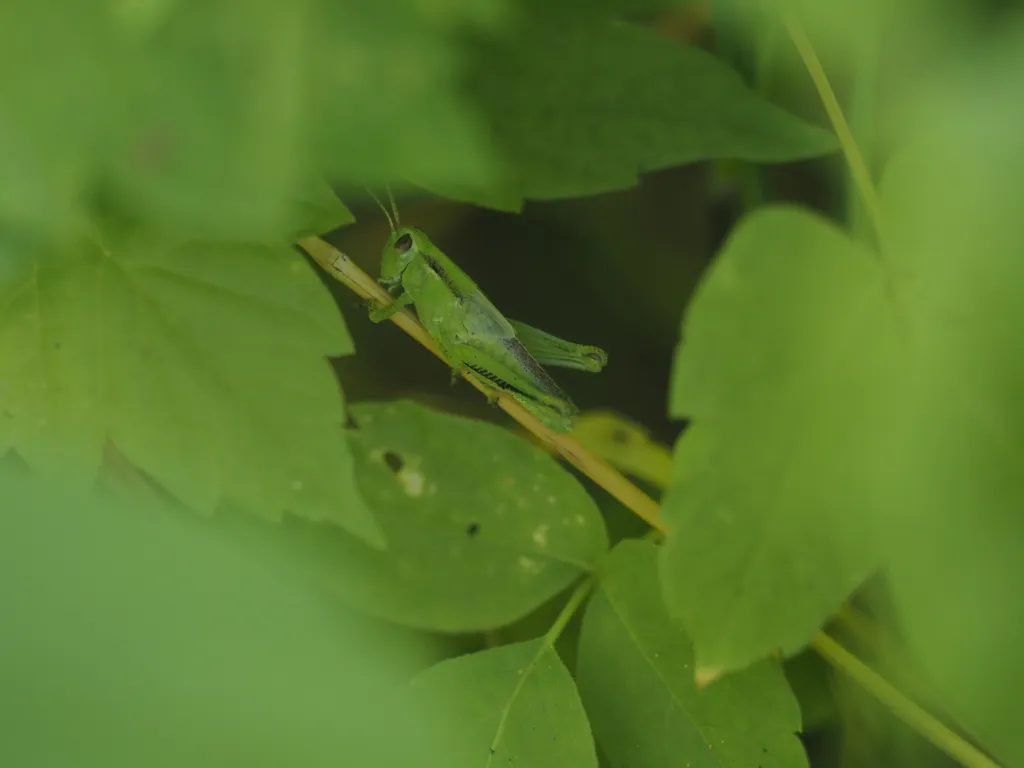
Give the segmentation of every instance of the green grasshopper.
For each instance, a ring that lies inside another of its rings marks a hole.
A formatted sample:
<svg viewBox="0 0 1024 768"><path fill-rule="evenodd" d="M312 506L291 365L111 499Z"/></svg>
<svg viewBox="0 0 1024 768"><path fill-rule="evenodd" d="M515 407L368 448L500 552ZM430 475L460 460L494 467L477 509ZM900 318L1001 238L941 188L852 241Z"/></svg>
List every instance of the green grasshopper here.
<svg viewBox="0 0 1024 768"><path fill-rule="evenodd" d="M396 209L394 221L382 205L392 230L382 252L381 273L378 281L394 299L391 304L371 309L369 318L375 323L382 322L409 305L413 306L419 318L453 370L453 381L462 371L512 397L550 429L560 432L569 432L579 410L542 366L547 365L593 372L599 372L607 363L608 356L601 348L569 342L520 322L508 319L490 302L478 286L418 228L399 226Z"/></svg>

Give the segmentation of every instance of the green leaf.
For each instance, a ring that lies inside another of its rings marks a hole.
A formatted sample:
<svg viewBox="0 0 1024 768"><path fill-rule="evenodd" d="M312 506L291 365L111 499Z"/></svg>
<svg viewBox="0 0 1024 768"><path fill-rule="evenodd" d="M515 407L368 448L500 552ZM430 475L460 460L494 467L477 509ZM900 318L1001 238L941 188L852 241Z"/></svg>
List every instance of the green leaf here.
<svg viewBox="0 0 1024 768"><path fill-rule="evenodd" d="M597 768L597 760L587 718L572 678L558 656L544 639L513 644L444 661L414 678L413 689L418 700L449 713L452 720L461 724L461 740L454 747L448 763L452 768L475 768L483 766L523 765L533 768Z"/></svg>
<svg viewBox="0 0 1024 768"><path fill-rule="evenodd" d="M827 727L837 719L837 708L835 700L833 670L823 658L812 650L808 650L785 661L783 669L789 684L800 705L804 732L811 732Z"/></svg>
<svg viewBox="0 0 1024 768"><path fill-rule="evenodd" d="M98 188L141 217L200 236L276 237L285 223L287 193L308 171L302 151L305 127L302 43L308 3L283 4L260 0L244 4L230 0L203 3L121 3L109 8L62 1L43 9L23 0L5 3L0 23L0 102L30 158L47 158L52 151L70 171L41 160L25 172L38 174L34 188L57 187L57 204L69 206L76 197L90 198Z"/></svg>
<svg viewBox="0 0 1024 768"><path fill-rule="evenodd" d="M471 96L485 114L503 160L503 185L484 189L439 184L422 178L423 185L448 195L503 209L517 210L525 199L551 199L594 194L634 186L640 173L713 158L732 158L760 162L781 162L833 152L837 143L831 133L808 125L757 96L743 85L739 77L710 55L641 28L610 21L552 20L538 11L505 46L492 44L480 50L470 85Z"/></svg>
<svg viewBox="0 0 1024 768"><path fill-rule="evenodd" d="M674 483L663 504L670 531L660 559L667 599L695 642L698 667L710 670L739 669L779 648L786 655L799 651L848 594L880 563L865 505L864 478L880 469L873 450L885 427L883 394L892 370L897 329L878 258L826 222L804 211L782 207L755 212L735 229L697 293L684 321L683 339L676 353L670 400L671 414L694 420L676 445Z"/></svg>
<svg viewBox="0 0 1024 768"><path fill-rule="evenodd" d="M596 736L613 766L641 768L688 764L696 768L736 767L791 768L809 765L796 732L800 729L800 709L777 663L767 660L698 691L694 681L694 656L691 641L681 626L669 616L661 597L655 547L645 542L627 541L616 546L602 572L599 592L592 598L584 616L577 669L578 685Z"/></svg>
<svg viewBox="0 0 1024 768"><path fill-rule="evenodd" d="M967 65L945 82L920 117L928 130L889 167L881 190L891 231L891 257L898 266L915 342L901 387L893 389L892 420L883 446L890 471L874 478L874 510L889 523L889 573L903 631L933 684L946 697L945 706L1003 765L1024 765L1024 734L1020 726L1020 694L1024 686L1024 605L1019 597L1024 578L1024 478L1021 472L1024 426L1024 270L1022 229L1024 154L1020 141L1024 80L1023 29L981 53L974 51Z"/></svg>
<svg viewBox="0 0 1024 768"><path fill-rule="evenodd" d="M405 625L449 632L483 630L506 625L530 612L596 566L608 546L604 525L596 506L575 478L543 451L503 429L482 422L436 413L409 402L353 405L351 414L359 426L350 433L360 487L384 532L389 549L379 552L340 534L326 541L317 530L306 531L306 538L330 565L328 578L344 598L367 613Z"/></svg>
<svg viewBox="0 0 1024 768"><path fill-rule="evenodd" d="M426 712L408 698L407 670L421 665L427 650L342 610L321 592L304 590L281 576L280 563L255 557L234 540L162 508L96 499L86 504L52 484L44 491L41 481L27 482L4 467L0 475L0 602L4 607L4 630L0 635L0 710L5 724L0 746L0 763L12 766L97 766L131 768L142 766L336 766L340 762L364 766L448 766ZM443 733L457 724L431 721Z"/></svg>
<svg viewBox="0 0 1024 768"><path fill-rule="evenodd" d="M292 198L291 222L291 233L286 238L286 242L294 242L304 237L324 234L355 221L355 217L329 186L323 181L310 185Z"/></svg>
<svg viewBox="0 0 1024 768"><path fill-rule="evenodd" d="M415 0L342 1L212 0L205 2L120 2L107 6L58 0L43 6L24 0L10 0L0 8L0 159L7 173L0 181L0 216L45 231L50 217L58 230L84 228L83 208L99 194L136 216L164 228L206 239L244 238L277 243L291 228L291 194L305 180L328 172L337 178L366 182L401 174L425 174L446 182L487 184L491 159L485 128L459 93L463 62L457 38L471 30L490 30L501 21L502 4L496 0L454 0L426 5Z"/></svg>
<svg viewBox="0 0 1024 768"><path fill-rule="evenodd" d="M314 128L314 144L323 152L329 170L342 177L365 184L392 180L396 177L432 179L443 185L491 184L497 167L486 124L463 94L463 81L468 62L461 43L471 33L487 36L503 26L508 16L503 0L449 0L429 4L414 0L386 0L370 3L348 0L323 6L324 15L311 49L311 66L318 75L315 106L323 118Z"/></svg>
<svg viewBox="0 0 1024 768"><path fill-rule="evenodd" d="M278 520L284 512L336 524L376 544L380 533L356 490L351 459L341 429L344 419L343 401L326 356L352 353L351 339L327 291L298 253L286 248L192 244L180 246L142 237L83 242L77 249L59 253L38 248L17 251L18 265L0 287L0 444L10 444L33 469L61 484L91 488L106 440L175 495L196 509L212 513L222 501L234 503L251 513Z"/></svg>
<svg viewBox="0 0 1024 768"><path fill-rule="evenodd" d="M669 6L661 0L612 0L567 11L538 4L511 12L501 0L455 0L426 4L417 0L341 1L211 0L205 3L123 2L109 9L56 0L44 8L27 0L10 0L0 11L0 155L8 174L0 183L0 216L43 231L85 230L86 208L97 195L156 225L205 239L245 238L272 244L292 231L292 193L304 180L327 173L333 180L369 184L405 177L440 192L516 210L525 198L545 199L591 194L634 185L639 173L709 158L731 157L770 162L813 156L834 150L833 138L759 99L713 57L642 29L612 22L610 15ZM496 34L521 15L524 22L510 40Z"/></svg>
<svg viewBox="0 0 1024 768"><path fill-rule="evenodd" d="M683 7L697 4L700 0L563 0L556 4L537 4L536 6L549 20L557 14L579 20L584 17L592 18L620 18L669 12Z"/></svg>

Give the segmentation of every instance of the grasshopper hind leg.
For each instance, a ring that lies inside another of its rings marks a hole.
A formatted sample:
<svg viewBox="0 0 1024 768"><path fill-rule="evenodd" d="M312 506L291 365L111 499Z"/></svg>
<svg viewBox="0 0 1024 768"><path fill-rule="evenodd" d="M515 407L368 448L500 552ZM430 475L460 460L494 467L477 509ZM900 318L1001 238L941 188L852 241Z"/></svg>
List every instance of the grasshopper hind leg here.
<svg viewBox="0 0 1024 768"><path fill-rule="evenodd" d="M578 413L578 409L562 392L560 397L554 397L515 379L514 372L505 372L501 364L468 345L459 345L460 361L474 377L488 385L493 394L488 395L488 401L492 404L496 404L498 392L505 393L517 401L547 427L558 432L568 432L572 429L574 418Z"/></svg>
<svg viewBox="0 0 1024 768"><path fill-rule="evenodd" d="M574 418L578 413L578 409L570 403L566 403L559 407L555 407L537 399L509 385L503 381L496 381L489 375L470 367L470 373L489 385L489 391L486 395L488 403L493 406L497 406L499 392L508 395L518 402L543 424L553 431L564 433L571 431L574 423Z"/></svg>
<svg viewBox="0 0 1024 768"><path fill-rule="evenodd" d="M579 344L565 340L516 320L508 320L516 332L516 336L538 363L542 365L580 370L595 373L601 371L608 362L608 355L604 350L596 346Z"/></svg>

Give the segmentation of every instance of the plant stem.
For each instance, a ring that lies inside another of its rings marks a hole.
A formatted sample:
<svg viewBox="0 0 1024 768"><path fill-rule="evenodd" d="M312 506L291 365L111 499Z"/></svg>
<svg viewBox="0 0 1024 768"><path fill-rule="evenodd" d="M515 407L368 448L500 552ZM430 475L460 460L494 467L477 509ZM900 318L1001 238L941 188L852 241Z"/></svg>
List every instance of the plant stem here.
<svg viewBox="0 0 1024 768"><path fill-rule="evenodd" d="M998 764L894 688L887 681L825 633L819 633L812 639L812 647L833 666L845 673L892 711L894 715L918 732L935 746L968 768L999 768Z"/></svg>
<svg viewBox="0 0 1024 768"><path fill-rule="evenodd" d="M552 648L576 612L580 608L597 584L598 576L593 573L581 581L573 591L568 600L559 613L552 625L544 635L544 646Z"/></svg>
<svg viewBox="0 0 1024 768"><path fill-rule="evenodd" d="M784 24L810 75L838 138L851 172L852 179L857 186L879 241L883 241L882 234L882 220L880 200L869 171L848 123L814 48L802 27L795 19L787 19Z"/></svg>
<svg viewBox="0 0 1024 768"><path fill-rule="evenodd" d="M872 145L876 143L874 123L879 48L877 27L873 25L863 41L858 45L848 111L852 135L861 152L872 158ZM864 201L858 193L858 186L851 173L844 190L847 222L853 234L871 243L872 235Z"/></svg>
<svg viewBox="0 0 1024 768"><path fill-rule="evenodd" d="M757 49L754 67L753 88L757 94L767 99L771 70L778 52L780 35L778 27L771 25L766 27L763 37ZM755 163L746 163L743 190L743 209L748 212L768 202L769 198L765 176L761 166Z"/></svg>

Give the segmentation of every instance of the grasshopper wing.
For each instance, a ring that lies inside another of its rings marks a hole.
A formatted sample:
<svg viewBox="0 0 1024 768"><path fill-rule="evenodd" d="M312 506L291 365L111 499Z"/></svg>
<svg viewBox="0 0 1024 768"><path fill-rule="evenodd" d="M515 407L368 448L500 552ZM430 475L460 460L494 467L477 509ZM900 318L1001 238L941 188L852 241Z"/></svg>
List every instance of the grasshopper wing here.
<svg viewBox="0 0 1024 768"><path fill-rule="evenodd" d="M518 337L514 327L494 306L478 288L477 289L461 297L463 312L462 322L464 331L457 336L455 352L466 366L499 388L565 416L575 415L576 409L569 397L558 385Z"/></svg>
<svg viewBox="0 0 1024 768"><path fill-rule="evenodd" d="M504 339L516 338L516 332L512 325L478 288L460 297L463 311L463 323L466 334L470 336L479 336Z"/></svg>

